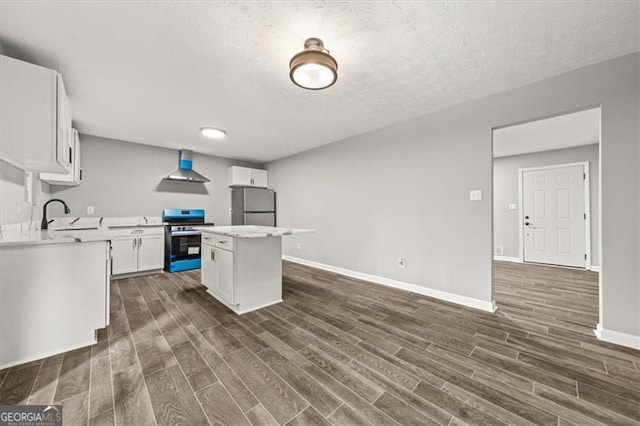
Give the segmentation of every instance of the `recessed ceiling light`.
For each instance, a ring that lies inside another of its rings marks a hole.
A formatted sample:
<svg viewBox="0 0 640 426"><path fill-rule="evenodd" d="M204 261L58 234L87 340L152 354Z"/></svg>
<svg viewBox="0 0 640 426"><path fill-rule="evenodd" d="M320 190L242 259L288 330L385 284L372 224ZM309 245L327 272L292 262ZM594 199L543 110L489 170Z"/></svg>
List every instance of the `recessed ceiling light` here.
<svg viewBox="0 0 640 426"><path fill-rule="evenodd" d="M319 90L329 87L335 83L337 79L337 62L324 47L323 41L318 38L308 38L304 44L304 50L293 56L290 62L290 77L293 82L300 87L311 90Z"/></svg>
<svg viewBox="0 0 640 426"><path fill-rule="evenodd" d="M221 139L225 137L226 135L226 131L220 129L214 128L204 127L200 129L200 130L203 136L213 139Z"/></svg>

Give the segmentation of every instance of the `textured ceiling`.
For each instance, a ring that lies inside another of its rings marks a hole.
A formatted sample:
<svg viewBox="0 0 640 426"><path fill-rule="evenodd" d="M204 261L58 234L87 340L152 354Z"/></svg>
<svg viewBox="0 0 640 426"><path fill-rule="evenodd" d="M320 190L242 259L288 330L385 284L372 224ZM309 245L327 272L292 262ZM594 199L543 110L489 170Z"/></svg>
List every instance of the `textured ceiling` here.
<svg viewBox="0 0 640 426"><path fill-rule="evenodd" d="M536 152L566 148L599 143L600 135L600 108L596 108L534 121L497 129L493 133L493 157L501 157Z"/></svg>
<svg viewBox="0 0 640 426"><path fill-rule="evenodd" d="M259 161L271 160L409 119L459 103L639 50L639 2L233 2L9 2L0 2L0 39L4 53L61 71L73 110L74 122L82 133L172 148L187 148L214 155ZM304 91L288 80L288 62L309 36L319 36L340 64L338 84L324 91ZM227 129L228 137L224 142L203 139L198 132L201 125Z"/></svg>

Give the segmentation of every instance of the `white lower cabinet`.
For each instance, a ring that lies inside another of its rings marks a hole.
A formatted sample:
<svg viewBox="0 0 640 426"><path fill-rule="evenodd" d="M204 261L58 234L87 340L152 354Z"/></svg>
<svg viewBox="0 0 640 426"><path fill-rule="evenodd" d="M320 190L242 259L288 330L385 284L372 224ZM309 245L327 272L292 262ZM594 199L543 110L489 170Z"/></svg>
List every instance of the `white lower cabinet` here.
<svg viewBox="0 0 640 426"><path fill-rule="evenodd" d="M218 259L217 250L214 246L203 241L201 251L201 282L209 289L213 289L217 284L217 273Z"/></svg>
<svg viewBox="0 0 640 426"><path fill-rule="evenodd" d="M218 267L217 293L229 303L234 304L236 303L235 276L234 253L224 249L218 249Z"/></svg>
<svg viewBox="0 0 640 426"><path fill-rule="evenodd" d="M112 257L113 255L112 275L132 274L136 273L162 269L164 265L164 232L162 227L148 227L144 228L134 228L110 229L113 235L112 244L113 250Z"/></svg>
<svg viewBox="0 0 640 426"><path fill-rule="evenodd" d="M162 234L160 235L145 235L139 237L138 246L138 251L137 266L139 271L143 271L161 269L164 267L164 239Z"/></svg>
<svg viewBox="0 0 640 426"><path fill-rule="evenodd" d="M114 275L136 272L137 270L137 251L135 245L136 240L132 237L114 237L112 241L112 254L113 258L112 273Z"/></svg>
<svg viewBox="0 0 640 426"><path fill-rule="evenodd" d="M209 232L203 232L201 255L202 264L201 277L202 284L206 286L208 293L235 312L241 314L265 307L282 301L282 282L281 237L251 238L232 237L225 235L220 235Z"/></svg>
<svg viewBox="0 0 640 426"><path fill-rule="evenodd" d="M235 291L235 275L234 252L226 249L214 246L215 243L209 243L203 241L201 253L202 268L201 272L202 276L202 283L208 288L208 292L217 298L229 304L236 304Z"/></svg>

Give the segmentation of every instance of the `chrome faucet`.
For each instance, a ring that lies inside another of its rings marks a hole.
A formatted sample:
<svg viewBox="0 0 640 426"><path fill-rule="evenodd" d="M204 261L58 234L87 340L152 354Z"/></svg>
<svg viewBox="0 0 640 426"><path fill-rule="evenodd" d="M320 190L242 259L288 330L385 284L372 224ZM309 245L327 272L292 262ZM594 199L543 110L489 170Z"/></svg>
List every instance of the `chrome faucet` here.
<svg viewBox="0 0 640 426"><path fill-rule="evenodd" d="M43 218L41 224L41 230L47 230L48 228L48 224L50 223L47 219L47 213L46 215L47 207L48 205L53 202L59 202L63 204L65 214L69 214L70 210L66 203L63 200L59 199L51 199L44 204L43 209Z"/></svg>

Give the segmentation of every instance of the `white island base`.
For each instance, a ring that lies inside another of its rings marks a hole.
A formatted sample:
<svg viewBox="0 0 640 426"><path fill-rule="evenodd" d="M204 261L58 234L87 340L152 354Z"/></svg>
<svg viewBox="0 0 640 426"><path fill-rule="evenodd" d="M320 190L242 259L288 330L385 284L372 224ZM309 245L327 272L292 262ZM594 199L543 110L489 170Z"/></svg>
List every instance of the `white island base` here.
<svg viewBox="0 0 640 426"><path fill-rule="evenodd" d="M282 236L313 231L259 226L230 226L228 227L200 227L202 234L201 256L202 260L201 281L211 295L237 314L242 314L282 302Z"/></svg>

